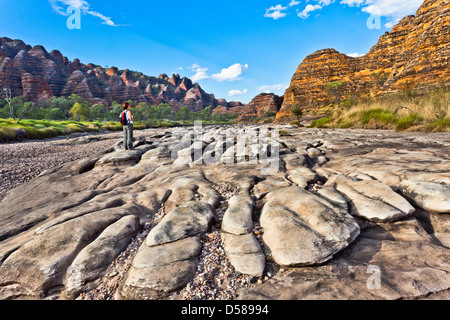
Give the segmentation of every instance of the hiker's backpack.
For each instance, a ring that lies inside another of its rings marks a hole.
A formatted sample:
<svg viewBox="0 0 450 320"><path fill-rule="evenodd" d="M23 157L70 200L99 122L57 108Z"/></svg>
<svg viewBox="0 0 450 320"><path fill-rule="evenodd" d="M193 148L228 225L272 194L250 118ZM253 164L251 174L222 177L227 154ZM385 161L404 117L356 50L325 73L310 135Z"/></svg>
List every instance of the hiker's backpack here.
<svg viewBox="0 0 450 320"><path fill-rule="evenodd" d="M121 113L119 117L120 119L120 121L122 125L126 125L128 124L127 115L126 115L128 111L125 111Z"/></svg>

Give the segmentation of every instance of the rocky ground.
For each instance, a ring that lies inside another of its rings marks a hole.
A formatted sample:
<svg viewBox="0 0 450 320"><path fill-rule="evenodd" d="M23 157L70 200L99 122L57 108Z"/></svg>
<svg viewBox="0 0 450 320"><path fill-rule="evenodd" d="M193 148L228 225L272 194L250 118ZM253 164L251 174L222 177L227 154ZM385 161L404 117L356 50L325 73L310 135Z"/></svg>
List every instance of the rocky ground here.
<svg viewBox="0 0 450 320"><path fill-rule="evenodd" d="M0 299L68 299L91 300L127 299L227 300L251 299L448 299L450 284L450 141L447 134L400 133L385 131L299 129L290 127L217 127L205 127L200 137L197 132L178 129L139 132L134 151L123 151L120 146L120 134L0 146L0 152L9 165L2 167L2 179L9 173L14 182L4 187L5 193L0 205ZM19 163L26 163L29 179L21 178L13 171Z"/></svg>
<svg viewBox="0 0 450 320"><path fill-rule="evenodd" d="M109 148L113 144L121 139L121 133L104 133L106 134L86 135L75 134L68 138L61 138L49 139L44 141L36 140L17 143L0 144L0 200L3 198L7 191L11 190L37 176L42 172L65 163L85 158L95 153L103 151ZM146 132L153 132L151 130Z"/></svg>

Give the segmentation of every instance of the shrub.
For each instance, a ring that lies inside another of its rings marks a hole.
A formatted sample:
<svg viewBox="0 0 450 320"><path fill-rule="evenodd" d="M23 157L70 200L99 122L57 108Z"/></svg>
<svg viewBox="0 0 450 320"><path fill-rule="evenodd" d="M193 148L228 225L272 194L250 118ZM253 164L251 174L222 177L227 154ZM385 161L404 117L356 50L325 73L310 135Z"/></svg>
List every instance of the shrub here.
<svg viewBox="0 0 450 320"><path fill-rule="evenodd" d="M12 141L16 139L16 134L14 129L12 128L6 127L0 129L0 141Z"/></svg>
<svg viewBox="0 0 450 320"><path fill-rule="evenodd" d="M134 126L134 130L142 130L146 129L146 125L143 123L135 123Z"/></svg>
<svg viewBox="0 0 450 320"><path fill-rule="evenodd" d="M326 128L329 123L331 122L331 118L329 117L325 117L320 119L315 120L311 123L310 128Z"/></svg>
<svg viewBox="0 0 450 320"><path fill-rule="evenodd" d="M342 121L340 125L339 124L339 128L343 129L347 129L352 127L355 126L355 123L351 121Z"/></svg>
<svg viewBox="0 0 450 320"><path fill-rule="evenodd" d="M291 109L291 113L296 117L298 122L300 123L301 118L303 115L303 111L301 106L299 105L294 105Z"/></svg>
<svg viewBox="0 0 450 320"><path fill-rule="evenodd" d="M450 118L445 118L443 119L438 119L432 122L426 126L425 131L430 132L449 131L450 129Z"/></svg>
<svg viewBox="0 0 450 320"><path fill-rule="evenodd" d="M33 125L34 128L39 129L44 129L48 127L45 125L36 123L36 124Z"/></svg>
<svg viewBox="0 0 450 320"><path fill-rule="evenodd" d="M388 124L394 124L398 121L397 120L396 116L394 115L392 111L390 111L382 109L374 109L363 112L360 117L360 122L364 125L366 125L372 122L380 123L385 125Z"/></svg>
<svg viewBox="0 0 450 320"><path fill-rule="evenodd" d="M398 119L396 126L396 130L399 131L403 131L408 129L416 125L420 124L423 120L423 118L417 114L414 114L414 113L405 117Z"/></svg>
<svg viewBox="0 0 450 320"><path fill-rule="evenodd" d="M52 137L52 131L50 131L47 129L39 129L32 127L25 127L25 131L27 132L29 139L44 139Z"/></svg>

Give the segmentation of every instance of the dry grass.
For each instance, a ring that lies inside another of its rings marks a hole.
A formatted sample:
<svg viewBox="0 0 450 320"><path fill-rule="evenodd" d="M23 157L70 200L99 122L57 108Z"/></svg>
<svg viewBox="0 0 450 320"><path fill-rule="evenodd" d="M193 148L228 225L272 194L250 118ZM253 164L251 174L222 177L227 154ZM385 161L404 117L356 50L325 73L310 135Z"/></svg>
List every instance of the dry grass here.
<svg viewBox="0 0 450 320"><path fill-rule="evenodd" d="M343 102L340 107L336 106L332 110L323 115L331 118L331 121L327 121L326 127L335 128L354 128L377 129L391 129L399 131L415 131L434 132L439 131L450 132L450 87L446 86L443 86L423 92L404 92L391 94L371 99L348 100ZM321 120L317 122L321 125Z"/></svg>

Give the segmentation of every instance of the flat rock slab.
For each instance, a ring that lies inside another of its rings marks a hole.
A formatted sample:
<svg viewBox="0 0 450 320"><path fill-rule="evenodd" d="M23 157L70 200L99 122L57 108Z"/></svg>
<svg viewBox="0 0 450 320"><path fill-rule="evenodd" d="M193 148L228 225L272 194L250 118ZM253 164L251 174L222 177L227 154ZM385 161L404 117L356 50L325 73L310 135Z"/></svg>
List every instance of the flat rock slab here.
<svg viewBox="0 0 450 320"><path fill-rule="evenodd" d="M326 184L326 186L334 187L338 191L345 197L350 204L352 215L364 218L370 221L379 222L383 222L394 221L408 217L415 212L415 208L404 198L395 192L388 186L376 180L366 180L358 181L343 175L335 175L330 178Z"/></svg>
<svg viewBox="0 0 450 320"><path fill-rule="evenodd" d="M251 232L253 226L253 222L252 218L254 206L250 196L244 195L238 195L230 199L229 203L229 207L226 211L223 217L222 224L222 230L228 233L239 235L246 234Z"/></svg>
<svg viewBox="0 0 450 320"><path fill-rule="evenodd" d="M285 266L304 266L323 263L331 259L333 255L345 248L356 239L360 231L359 226L352 216L342 209L333 205L327 201L299 187L290 187L272 192L266 197L267 201L263 209L260 221L264 231L263 240L269 248L276 263Z"/></svg>
<svg viewBox="0 0 450 320"><path fill-rule="evenodd" d="M400 192L418 206L430 212L443 213L450 213L450 187L446 185L430 182L406 180L401 182L399 189Z"/></svg>
<svg viewBox="0 0 450 320"><path fill-rule="evenodd" d="M34 298L39 298L48 295L52 288L61 286L63 282L63 277L71 263L78 255L80 248L84 247L88 244L100 233L109 226L125 216L129 216L130 208L123 207L101 210L91 214L78 217L52 227L41 234L33 236L28 242L15 251L4 261L0 267L0 283L7 284L13 283L21 286L20 291L15 293L21 296L30 296ZM7 300L9 296L2 296L0 291L0 297Z"/></svg>
<svg viewBox="0 0 450 320"><path fill-rule="evenodd" d="M306 150L309 157L313 158L316 157L323 155L322 151L319 149L312 147L313 148L309 148Z"/></svg>
<svg viewBox="0 0 450 320"><path fill-rule="evenodd" d="M222 232L221 236L224 244L224 249L230 262L237 272L256 277L260 277L263 275L265 268L265 256L261 248L259 243L256 239L253 234L236 235Z"/></svg>
<svg viewBox="0 0 450 320"><path fill-rule="evenodd" d="M441 294L448 299L448 290L450 286L450 267L448 263L450 255L450 249L436 244L433 240L414 218L407 218L406 220L381 224L369 222L355 242L324 265L311 267L293 268L278 274L267 282L257 287L242 290L239 299L248 300L344 300L352 299L365 300L385 300L408 299L420 297L426 299L435 296L439 300Z"/></svg>
<svg viewBox="0 0 450 320"><path fill-rule="evenodd" d="M304 156L303 155L294 153L295 154L289 154L282 157L282 159L284 162L287 170L290 170L298 168L303 167L305 166L307 162Z"/></svg>
<svg viewBox="0 0 450 320"><path fill-rule="evenodd" d="M67 270L66 289L66 294L71 298L77 297L80 292L88 290L90 282L94 281L104 274L112 261L125 249L132 239L139 232L139 219L135 216L126 216L105 229L100 236L82 250Z"/></svg>
<svg viewBox="0 0 450 320"><path fill-rule="evenodd" d="M319 178L318 174L311 170L311 169L304 167L300 167L293 170L289 170L287 173L288 179L294 183L298 186L302 188L306 188L310 182L311 183L317 181Z"/></svg>
<svg viewBox="0 0 450 320"><path fill-rule="evenodd" d="M240 195L228 201L229 210L222 224L223 249L237 272L260 276L264 269L264 253L250 228L260 212L265 244L275 261L270 261L270 280L261 285L255 284L238 298L331 299L387 299L450 298L449 258L450 238L450 214L444 213L448 197L445 187L450 187L448 134L430 134L356 130L285 129L290 133L279 142L280 160L273 167L280 170L268 176L263 172L271 162L265 162L264 155L270 148L251 144L237 152L238 142L243 137L238 128L211 126L204 129L204 156L201 161L192 162L192 153L186 152L179 166L173 164L172 156L192 145L195 132L186 129L187 145L180 149L174 138L178 129L171 129L132 151L120 150L120 142L83 160L52 167L30 181L8 190L0 204L0 299L57 299L78 298L112 298L142 300L180 297L178 290L194 279L199 266L211 262L208 255L201 254L201 240L213 219L213 211L228 193L222 194L221 184L228 185ZM137 252L126 245L138 243L131 240L137 229L144 225L154 228ZM132 265L124 277L114 260L118 253ZM327 153L328 162L322 164L321 156L310 158L305 151L312 146ZM315 194L302 189L317 181L330 180L329 185L314 190ZM402 195L398 186L405 180L414 180L414 194L407 195L406 184ZM207 157L220 159L226 149L231 165L207 162ZM367 282L380 271L381 289L372 289ZM244 283L222 279L226 289L236 291ZM253 214L253 198L258 192L267 193ZM259 154L258 163L233 164ZM421 196L438 203L434 208L421 202ZM218 276L225 275L220 268L230 266L218 263ZM335 185L332 181L335 175L343 176ZM429 192L424 182L434 184ZM188 286L193 292L203 288ZM13 159L16 166L22 159ZM279 269L275 264L288 265ZM277 149L270 147L272 156Z"/></svg>
<svg viewBox="0 0 450 320"><path fill-rule="evenodd" d="M271 177L268 179L260 182L255 186L254 191L255 196L259 199L262 198L270 192L283 188L285 188L291 186L291 183L282 177Z"/></svg>
<svg viewBox="0 0 450 320"><path fill-rule="evenodd" d="M325 188L322 188L317 191L317 195L325 199L331 203L345 210L346 211L348 211L348 205L346 200L338 191L333 188L327 187L323 187Z"/></svg>
<svg viewBox="0 0 450 320"><path fill-rule="evenodd" d="M232 197L229 201L229 207L224 215L222 223L222 231L221 236L225 251L230 262L237 272L257 277L261 277L265 269L265 257L260 245L252 233L254 204L252 199L249 194L242 194Z"/></svg>
<svg viewBox="0 0 450 320"><path fill-rule="evenodd" d="M415 214L415 215L421 222L424 227L428 233L432 234L437 243L450 249L450 214L442 214L431 212L426 211L419 208Z"/></svg>
<svg viewBox="0 0 450 320"><path fill-rule="evenodd" d="M140 159L145 150L119 150L108 154L104 156L97 161L96 166L108 165L115 166L119 166L136 164Z"/></svg>
<svg viewBox="0 0 450 320"><path fill-rule="evenodd" d="M172 242L204 233L208 230L214 217L213 211L208 204L201 202L190 201L168 213L163 219L149 234L145 242L147 246L155 246Z"/></svg>
<svg viewBox="0 0 450 320"><path fill-rule="evenodd" d="M139 249L130 269L127 273L118 290L116 295L116 299L123 300L152 300L166 297L170 293L185 286L191 281L195 274L197 267L197 258L201 251L201 247L200 237L196 236L157 246L149 246L144 243Z"/></svg>

